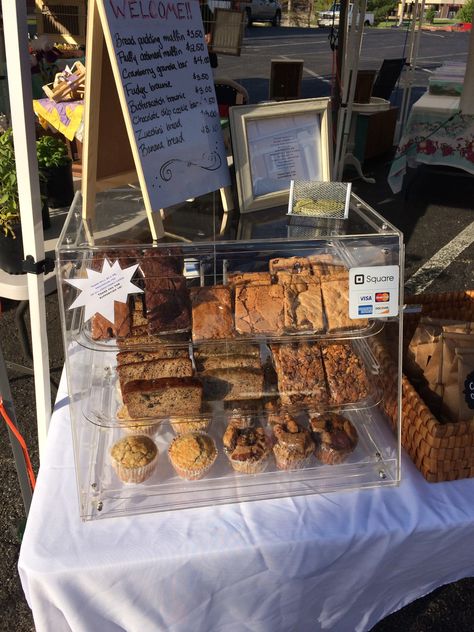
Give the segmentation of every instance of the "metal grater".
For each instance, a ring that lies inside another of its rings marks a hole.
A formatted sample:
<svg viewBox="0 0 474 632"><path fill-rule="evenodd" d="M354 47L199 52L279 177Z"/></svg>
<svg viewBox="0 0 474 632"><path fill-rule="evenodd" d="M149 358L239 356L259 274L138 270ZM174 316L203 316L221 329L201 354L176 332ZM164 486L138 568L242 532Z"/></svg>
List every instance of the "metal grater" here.
<svg viewBox="0 0 474 632"><path fill-rule="evenodd" d="M348 216L351 192L351 183L339 182L323 182L299 180L292 180L290 186L288 213L289 236L298 237L311 237L326 234L337 234L343 232L344 221Z"/></svg>

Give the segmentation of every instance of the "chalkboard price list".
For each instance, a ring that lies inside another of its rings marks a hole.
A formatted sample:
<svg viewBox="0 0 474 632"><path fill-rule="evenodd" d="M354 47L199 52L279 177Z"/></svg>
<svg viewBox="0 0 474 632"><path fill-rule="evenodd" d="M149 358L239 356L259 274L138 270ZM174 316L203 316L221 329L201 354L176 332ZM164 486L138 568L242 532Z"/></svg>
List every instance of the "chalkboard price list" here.
<svg viewBox="0 0 474 632"><path fill-rule="evenodd" d="M197 29L193 30L194 29L188 29L187 32L187 37L191 39L201 39L203 38L203 34L201 30Z"/></svg>
<svg viewBox="0 0 474 632"><path fill-rule="evenodd" d="M193 73L193 79L196 81L209 81L209 74L207 73L203 73L199 74L197 73Z"/></svg>
<svg viewBox="0 0 474 632"><path fill-rule="evenodd" d="M191 53L195 53L204 52L204 44L197 42L191 43L187 42L186 46L186 50Z"/></svg>
<svg viewBox="0 0 474 632"><path fill-rule="evenodd" d="M194 64L197 65L202 64L206 64L206 66L209 62L209 58L208 56L196 55L193 58Z"/></svg>
<svg viewBox="0 0 474 632"><path fill-rule="evenodd" d="M110 0L104 5L111 28L110 33L116 57L117 65L145 178L153 194L151 203L154 208L162 208L225 185L229 180L214 91L213 79L198 3L162 3L168 13L139 18L134 12L141 3L130 0ZM186 190L176 184L186 180ZM206 179L201 178L205 169Z"/></svg>

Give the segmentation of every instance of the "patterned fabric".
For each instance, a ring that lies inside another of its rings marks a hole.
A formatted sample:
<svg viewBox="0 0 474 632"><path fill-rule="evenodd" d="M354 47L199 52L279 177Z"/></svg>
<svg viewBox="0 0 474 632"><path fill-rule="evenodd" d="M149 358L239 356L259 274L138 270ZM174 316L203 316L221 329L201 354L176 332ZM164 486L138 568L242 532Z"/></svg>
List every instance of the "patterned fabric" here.
<svg viewBox="0 0 474 632"><path fill-rule="evenodd" d="M83 100L77 101L68 101L56 103L53 99L44 98L33 101L33 107L34 111L37 116L42 127L46 129L50 126L64 135L67 139L71 141L75 138L82 142L83 132L83 126L84 104Z"/></svg>
<svg viewBox="0 0 474 632"><path fill-rule="evenodd" d="M459 99L449 99L446 103L448 107L443 111L438 105L443 102L443 97L436 97L437 108L422 107L422 101L429 105L430 100L423 96L418 103L414 104L406 126L405 132L399 143L388 177L389 184L393 192L398 193L402 188L403 180L407 167L415 168L419 163L454 167L474 174L474 116L461 115L458 108Z"/></svg>

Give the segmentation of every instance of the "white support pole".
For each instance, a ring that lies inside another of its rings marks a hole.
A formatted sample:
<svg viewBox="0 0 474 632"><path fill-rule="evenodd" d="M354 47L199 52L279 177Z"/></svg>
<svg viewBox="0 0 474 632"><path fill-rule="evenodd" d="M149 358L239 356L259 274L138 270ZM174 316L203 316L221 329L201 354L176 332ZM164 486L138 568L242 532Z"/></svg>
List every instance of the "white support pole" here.
<svg viewBox="0 0 474 632"><path fill-rule="evenodd" d="M460 100L460 108L463 114L468 115L474 115L474 30L471 30L470 34L469 47L466 70L464 81L462 94ZM474 21L474 14L473 19Z"/></svg>
<svg viewBox="0 0 474 632"><path fill-rule="evenodd" d="M403 134L408 117L410 108L411 92L415 74L418 55L420 38L425 4L425 0L415 0L412 11L412 19L409 42L408 46L409 50L408 57L406 64L407 68L403 76L404 85L402 101L399 118L395 135L394 142L398 143Z"/></svg>
<svg viewBox="0 0 474 632"><path fill-rule="evenodd" d="M342 84L342 95L338 118L337 135L334 166L334 179L338 181L342 180L349 136L351 128L353 104L361 51L367 0L354 0L352 12L352 22L350 30L346 22L346 30L343 35L344 55L344 66L341 72Z"/></svg>
<svg viewBox="0 0 474 632"><path fill-rule="evenodd" d="M26 0L2 0L7 68L19 196L24 253L25 257L32 255L36 263L44 259L44 244L41 211L41 201L38 174L32 93L31 73L28 49ZM44 274L28 273L28 291L31 327L38 435L40 458L43 450L51 414L51 397L49 377L49 358L47 338L44 283Z"/></svg>

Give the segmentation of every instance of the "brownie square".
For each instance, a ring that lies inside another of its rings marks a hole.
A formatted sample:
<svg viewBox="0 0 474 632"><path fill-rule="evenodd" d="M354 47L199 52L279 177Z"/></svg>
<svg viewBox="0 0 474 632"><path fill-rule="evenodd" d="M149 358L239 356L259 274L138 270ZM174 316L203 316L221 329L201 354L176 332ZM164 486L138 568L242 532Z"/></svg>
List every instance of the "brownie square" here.
<svg viewBox="0 0 474 632"><path fill-rule="evenodd" d="M222 339L233 337L234 333L232 305L230 288L225 286L208 286L202 287L192 288L191 293L192 319L192 337L193 341Z"/></svg>

